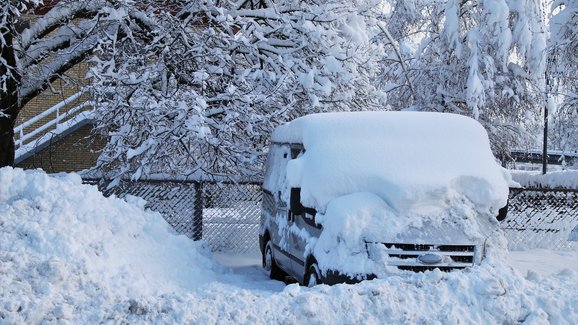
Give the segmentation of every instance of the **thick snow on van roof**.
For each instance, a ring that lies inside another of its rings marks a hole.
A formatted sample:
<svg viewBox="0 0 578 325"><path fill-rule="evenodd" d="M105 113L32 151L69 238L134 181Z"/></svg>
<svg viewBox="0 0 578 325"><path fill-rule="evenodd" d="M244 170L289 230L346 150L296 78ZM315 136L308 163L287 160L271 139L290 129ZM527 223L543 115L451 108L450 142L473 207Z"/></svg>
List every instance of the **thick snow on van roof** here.
<svg viewBox="0 0 578 325"><path fill-rule="evenodd" d="M497 163L492 154L487 134L483 127L473 119L455 114L416 112L348 112L344 113L324 113L305 116L279 127L273 132L272 141L283 143L302 143L306 151L302 156L289 162L287 169L287 179L292 187L301 187L302 201L305 205L324 211L329 201L334 198L353 193L368 192L376 194L392 207L399 211L412 204L443 198L450 190L464 195L481 208L488 208L495 211L506 204L510 176Z"/></svg>

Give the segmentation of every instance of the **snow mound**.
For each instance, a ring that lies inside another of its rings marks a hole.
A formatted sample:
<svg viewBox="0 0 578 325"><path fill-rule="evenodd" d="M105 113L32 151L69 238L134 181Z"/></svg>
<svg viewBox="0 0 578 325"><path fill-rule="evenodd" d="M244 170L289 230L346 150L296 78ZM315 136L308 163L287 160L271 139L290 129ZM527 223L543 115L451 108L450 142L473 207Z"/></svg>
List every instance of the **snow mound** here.
<svg viewBox="0 0 578 325"><path fill-rule="evenodd" d="M510 171L513 179L523 187L553 188L578 189L578 171L572 171L565 171L549 172L544 175L539 172L519 171Z"/></svg>
<svg viewBox="0 0 578 325"><path fill-rule="evenodd" d="M172 292L180 292L196 288L215 279L215 265L206 255L200 244L170 232L170 227L158 213L143 210L144 200L133 197L128 198L129 203L114 197L106 198L93 186L84 185L77 174L62 174L52 177L40 171L24 171L20 169L2 168L0 172L0 299L0 324L7 315L18 315L30 323L67 319L78 304L96 305L112 304L110 300L120 298L129 299ZM88 308L93 312L97 312L98 308ZM47 314L54 318L43 318Z"/></svg>
<svg viewBox="0 0 578 325"><path fill-rule="evenodd" d="M473 119L461 115L423 112L349 112L313 114L296 119L278 128L273 133L271 141L281 143L302 143L306 151L303 155L289 162L287 168L287 177L291 187L301 187L301 203L323 212L332 199L345 195L360 192L375 193L398 211L407 209L412 203L428 201L433 192L436 196L451 188L463 194L482 208L496 211L506 204L510 178L506 171L499 166L492 154L487 134L482 126Z"/></svg>

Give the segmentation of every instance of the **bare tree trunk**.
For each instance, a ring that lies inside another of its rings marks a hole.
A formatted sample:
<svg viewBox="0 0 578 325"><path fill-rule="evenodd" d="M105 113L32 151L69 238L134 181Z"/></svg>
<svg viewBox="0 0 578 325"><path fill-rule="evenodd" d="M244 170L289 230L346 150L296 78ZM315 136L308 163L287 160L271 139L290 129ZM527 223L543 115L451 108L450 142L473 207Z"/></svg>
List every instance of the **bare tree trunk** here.
<svg viewBox="0 0 578 325"><path fill-rule="evenodd" d="M5 64L0 64L0 74L8 77L5 83L5 91L0 89L0 167L9 166L13 166L15 157L14 130L15 122L21 107L18 95L18 87L20 83L20 76L17 70L16 59L13 44L13 17L9 16L6 25L0 27L0 32L5 40L4 44L0 44L0 55Z"/></svg>
<svg viewBox="0 0 578 325"><path fill-rule="evenodd" d="M14 141L13 136L14 138L13 126L14 124L10 117L0 118L0 167L9 166L14 166L15 150Z"/></svg>

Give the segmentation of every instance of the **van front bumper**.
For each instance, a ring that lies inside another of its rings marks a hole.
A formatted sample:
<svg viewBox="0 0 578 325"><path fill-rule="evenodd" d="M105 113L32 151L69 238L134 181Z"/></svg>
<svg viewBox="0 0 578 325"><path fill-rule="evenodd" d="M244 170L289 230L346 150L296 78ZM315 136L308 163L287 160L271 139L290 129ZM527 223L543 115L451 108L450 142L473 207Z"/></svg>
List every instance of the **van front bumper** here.
<svg viewBox="0 0 578 325"><path fill-rule="evenodd" d="M330 285L346 283L344 284L355 284L365 280L371 280L376 278L376 275L372 274L359 275L354 277L347 275L342 274L338 271L334 270L329 270L325 272L325 275L321 275L321 279L322 283Z"/></svg>

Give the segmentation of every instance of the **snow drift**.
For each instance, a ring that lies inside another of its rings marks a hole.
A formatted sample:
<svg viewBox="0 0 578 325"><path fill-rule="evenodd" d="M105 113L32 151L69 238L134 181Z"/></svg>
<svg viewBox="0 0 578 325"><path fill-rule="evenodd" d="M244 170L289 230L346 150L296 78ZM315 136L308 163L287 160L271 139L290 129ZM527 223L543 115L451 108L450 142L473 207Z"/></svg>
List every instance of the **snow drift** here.
<svg viewBox="0 0 578 325"><path fill-rule="evenodd" d="M215 279L212 262L204 255L202 247L183 236L177 236L170 232L170 227L159 214L143 210L144 202L136 197L129 198L133 205L114 197L106 198L93 186L83 185L79 176L75 174L67 174L51 177L40 171L24 171L19 169L3 168L0 172L0 272L0 295L7 313L18 313L33 324L41 321L46 313L52 312L54 316L66 319L79 303L99 305L114 297L137 297L193 289Z"/></svg>

